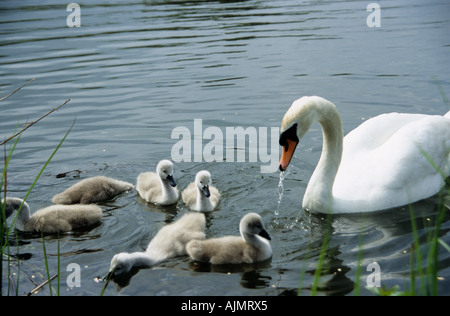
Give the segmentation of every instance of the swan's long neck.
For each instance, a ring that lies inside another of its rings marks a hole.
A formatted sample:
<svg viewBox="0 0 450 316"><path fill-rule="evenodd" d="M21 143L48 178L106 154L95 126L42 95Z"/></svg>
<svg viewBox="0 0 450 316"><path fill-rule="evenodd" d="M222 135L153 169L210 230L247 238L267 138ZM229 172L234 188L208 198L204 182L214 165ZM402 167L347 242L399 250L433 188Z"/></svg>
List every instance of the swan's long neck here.
<svg viewBox="0 0 450 316"><path fill-rule="evenodd" d="M136 268L146 268L151 267L159 263L161 260L154 258L149 254L145 252L133 252L135 253L130 253L130 258L132 266Z"/></svg>
<svg viewBox="0 0 450 316"><path fill-rule="evenodd" d="M210 199L206 197L205 196L199 187L197 187L197 194L196 209L199 210L208 210L212 209L212 204Z"/></svg>
<svg viewBox="0 0 450 316"><path fill-rule="evenodd" d="M19 198L6 198L5 207L5 214L7 218L15 211L18 211L18 213L15 225L17 229L23 231L30 218L30 209L28 204L21 199ZM23 205L21 209L20 206L23 204Z"/></svg>
<svg viewBox="0 0 450 316"><path fill-rule="evenodd" d="M250 234L245 232L241 232L241 236L244 240L246 243L250 244L261 252L261 253L264 258L268 258L272 256L272 250L269 241L263 237L254 234Z"/></svg>
<svg viewBox="0 0 450 316"><path fill-rule="evenodd" d="M343 148L343 135L342 122L339 114L334 105L326 103L320 110L317 110L317 121L321 124L323 135L323 145L321 157L308 184L303 201L303 207L307 209L314 210L320 209L322 210L331 211L333 199L332 192L334 182L341 160Z"/></svg>
<svg viewBox="0 0 450 316"><path fill-rule="evenodd" d="M253 246L258 247L261 242L260 237L257 236L257 235L246 233L248 232L242 232L241 230L241 236L245 242L246 242L253 245Z"/></svg>
<svg viewBox="0 0 450 316"><path fill-rule="evenodd" d="M244 241L250 244L259 249L264 247L269 244L268 240L260 236L241 230L240 234Z"/></svg>
<svg viewBox="0 0 450 316"><path fill-rule="evenodd" d="M168 200L168 199L172 200L172 199L176 198L176 192L175 188L170 185L168 181L160 177L160 179L162 190L162 195L164 200Z"/></svg>

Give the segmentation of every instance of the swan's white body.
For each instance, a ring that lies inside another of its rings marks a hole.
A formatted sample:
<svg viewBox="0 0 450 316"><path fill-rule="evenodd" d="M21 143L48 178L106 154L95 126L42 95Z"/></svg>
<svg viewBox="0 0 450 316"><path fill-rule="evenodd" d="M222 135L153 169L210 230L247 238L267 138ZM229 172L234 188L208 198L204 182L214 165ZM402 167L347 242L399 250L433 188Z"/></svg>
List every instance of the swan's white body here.
<svg viewBox="0 0 450 316"><path fill-rule="evenodd" d="M7 218L15 211L19 211L15 225L16 228L21 231L51 233L62 232L66 232L92 225L100 222L102 215L102 211L100 207L96 205L55 205L44 208L37 211L31 216L29 205L20 198L6 198L5 205L5 214Z"/></svg>
<svg viewBox="0 0 450 316"><path fill-rule="evenodd" d="M220 193L216 188L211 185L211 175L208 171L204 170L199 172L198 172L195 178L195 181L189 184L187 188L182 192L182 198L184 202L191 210L198 211L211 211L215 209L220 199Z"/></svg>
<svg viewBox="0 0 450 316"><path fill-rule="evenodd" d="M240 230L241 236L227 236L219 238L215 238L206 240L193 240L187 244L187 252L192 260L214 264L232 264L253 263L266 260L272 257L272 250L269 242L270 238L268 234L264 229L261 217L255 213L249 213L242 218L240 222Z"/></svg>
<svg viewBox="0 0 450 316"><path fill-rule="evenodd" d="M304 135L314 121L318 121L322 126L324 142L321 158L308 184L303 201L303 207L313 212L330 213L351 213L377 211L405 205L427 198L438 193L445 183L445 178L450 175L450 112L443 116L392 113L380 115L368 120L352 131L343 139L342 125L340 117L334 104L320 97L303 97L293 103L283 119L281 132L280 143L287 144L287 139L291 139L291 146L284 146L280 169L286 169L297 143Z"/></svg>
<svg viewBox="0 0 450 316"><path fill-rule="evenodd" d="M164 206L174 204L178 201L179 195L178 189L176 188L176 184L173 178L173 165L171 161L167 160L163 160L158 163L156 170L156 173L152 172L145 172L140 174L137 179L136 189L141 197L148 202Z"/></svg>
<svg viewBox="0 0 450 316"><path fill-rule="evenodd" d="M186 244L192 240L201 239L205 238L204 230L206 221L203 213L190 213L185 215L175 222L167 225L160 229L160 230L150 242L145 252L123 253L119 253L112 258L109 272L115 275L119 275L130 271L132 267L141 268L151 267L165 260L176 257L186 255Z"/></svg>
<svg viewBox="0 0 450 316"><path fill-rule="evenodd" d="M134 187L131 183L126 182L103 176L97 176L82 180L64 191L54 196L52 200L54 204L89 204L107 201L125 192L131 191Z"/></svg>

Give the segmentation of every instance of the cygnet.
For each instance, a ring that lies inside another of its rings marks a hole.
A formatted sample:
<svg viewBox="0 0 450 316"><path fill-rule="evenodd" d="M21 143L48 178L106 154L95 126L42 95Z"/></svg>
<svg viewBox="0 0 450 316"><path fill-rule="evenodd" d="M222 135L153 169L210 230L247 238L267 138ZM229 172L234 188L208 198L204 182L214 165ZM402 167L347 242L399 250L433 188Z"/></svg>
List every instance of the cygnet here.
<svg viewBox="0 0 450 316"><path fill-rule="evenodd" d="M208 171L204 170L199 172L198 172L195 178L195 182L190 183L186 189L182 192L182 198L184 202L191 210L198 211L211 211L215 209L220 199L220 194L218 190L211 185L211 175Z"/></svg>
<svg viewBox="0 0 450 316"><path fill-rule="evenodd" d="M232 264L253 263L266 260L272 257L272 250L269 242L270 238L269 234L264 229L261 216L255 213L249 213L242 218L240 222L240 230L241 236L228 236L205 240L194 240L188 243L186 248L189 255L192 260L201 262L205 262L213 264Z"/></svg>
<svg viewBox="0 0 450 316"><path fill-rule="evenodd" d="M107 278L127 273L133 268L147 268L155 265L165 260L176 257L186 255L186 245L190 240L204 239L205 235L204 231L206 222L204 214L200 213L189 213L184 215L178 220L161 228L149 244L145 252L123 253L119 253L112 258L109 272Z"/></svg>
<svg viewBox="0 0 450 316"><path fill-rule="evenodd" d="M136 188L141 198L142 198L148 202L160 205L169 205L174 204L178 201L179 193L173 177L173 163L168 160L163 160L158 163L156 170L156 173L152 172L145 172L140 174L137 179L137 184Z"/></svg>
<svg viewBox="0 0 450 316"><path fill-rule="evenodd" d="M124 192L128 192L135 187L130 183L103 176L97 176L82 180L72 186L61 193L55 195L52 200L54 204L88 204L101 202L109 200Z"/></svg>
<svg viewBox="0 0 450 316"><path fill-rule="evenodd" d="M2 201L5 205L5 214L7 218L15 211L19 211L16 221L15 226L19 231L40 232L47 233L66 232L87 227L100 222L102 215L102 211L100 207L96 205L55 205L44 208L37 211L30 217L30 207L21 198L6 198L6 201ZM22 204L21 210L19 209Z"/></svg>

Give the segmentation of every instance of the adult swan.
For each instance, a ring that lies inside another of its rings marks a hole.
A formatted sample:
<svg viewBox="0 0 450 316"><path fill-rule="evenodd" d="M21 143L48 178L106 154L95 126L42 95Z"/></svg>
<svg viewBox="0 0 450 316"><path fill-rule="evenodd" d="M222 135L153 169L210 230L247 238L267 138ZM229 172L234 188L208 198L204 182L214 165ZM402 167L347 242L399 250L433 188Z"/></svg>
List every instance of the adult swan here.
<svg viewBox="0 0 450 316"><path fill-rule="evenodd" d="M318 121L321 125L323 133L323 144L322 153L317 166L308 184L303 200L303 208L313 212L328 213L351 213L377 211L409 204L429 197L438 193L445 183L445 178L450 176L450 111L444 116L393 113L380 115L368 120L352 131L344 138L341 118L334 104L320 97L314 96L300 98L294 102L283 118L281 127L280 144L283 148L279 167L282 172L288 167L297 145L314 122Z"/></svg>

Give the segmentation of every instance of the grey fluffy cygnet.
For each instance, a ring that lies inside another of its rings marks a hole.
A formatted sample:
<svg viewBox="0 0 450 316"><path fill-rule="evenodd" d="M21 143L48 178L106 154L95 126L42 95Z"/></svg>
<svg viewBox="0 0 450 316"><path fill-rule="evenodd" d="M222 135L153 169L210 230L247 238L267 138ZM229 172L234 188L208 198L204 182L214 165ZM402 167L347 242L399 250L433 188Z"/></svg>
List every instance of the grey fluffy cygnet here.
<svg viewBox="0 0 450 316"><path fill-rule="evenodd" d="M115 276L127 273L133 268L147 268L155 265L165 260L176 257L186 255L186 245L190 240L204 239L205 235L204 231L206 222L204 214L200 213L187 213L175 222L162 227L149 244L145 252L121 253L117 254L112 258L109 271L108 276Z"/></svg>
<svg viewBox="0 0 450 316"><path fill-rule="evenodd" d="M146 172L142 173L138 176L136 188L141 198L148 202L160 205L171 205L177 203L179 197L179 193L173 177L173 163L168 160L163 160L158 163L156 170L156 173L152 172Z"/></svg>
<svg viewBox="0 0 450 316"><path fill-rule="evenodd" d="M184 202L191 210L198 211L211 211L215 209L220 199L220 195L219 191L215 187L211 185L211 175L208 171L205 170L198 172L195 178L195 181L190 183L186 189L182 192L182 198Z"/></svg>
<svg viewBox="0 0 450 316"><path fill-rule="evenodd" d="M82 180L60 193L55 195L52 200L54 204L89 204L107 201L125 192L131 191L134 187L131 183L126 182L103 176L97 176Z"/></svg>
<svg viewBox="0 0 450 316"><path fill-rule="evenodd" d="M240 230L241 236L228 236L204 240L195 240L188 243L186 247L187 252L192 260L201 262L205 262L213 264L230 264L253 263L263 261L272 257L272 250L269 242L270 237L263 227L261 216L255 213L249 213L242 218L240 222Z"/></svg>
<svg viewBox="0 0 450 316"><path fill-rule="evenodd" d="M2 201L5 205L5 214L7 218L21 207L14 227L21 231L50 233L63 232L67 232L89 226L100 222L102 215L102 211L100 207L96 205L54 205L38 210L32 216L28 204L19 198L7 197L6 201Z"/></svg>

